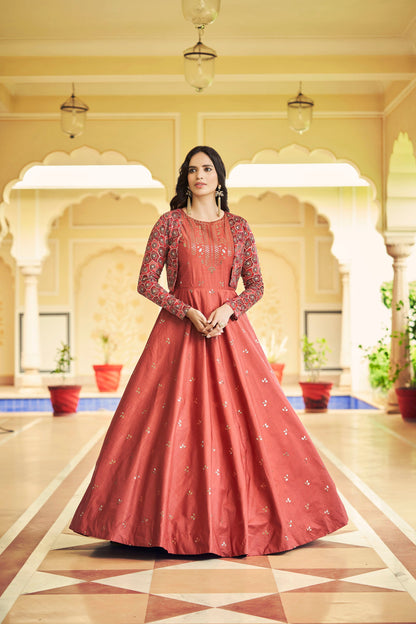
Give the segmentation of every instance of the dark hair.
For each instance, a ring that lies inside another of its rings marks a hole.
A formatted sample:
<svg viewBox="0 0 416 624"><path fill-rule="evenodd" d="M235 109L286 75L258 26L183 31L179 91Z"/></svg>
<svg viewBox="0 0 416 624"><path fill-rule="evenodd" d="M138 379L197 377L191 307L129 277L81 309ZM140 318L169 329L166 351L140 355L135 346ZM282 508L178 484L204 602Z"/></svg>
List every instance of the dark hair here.
<svg viewBox="0 0 416 624"><path fill-rule="evenodd" d="M196 146L189 152L180 168L176 188L176 194L172 199L170 203L171 210L183 208L187 206L187 198L186 191L188 187L188 174L190 159L196 154L202 152L208 156L214 165L218 178L218 183L221 187L223 194L221 197L221 208L225 211L229 211L228 202L228 192L226 186L226 173L224 164L219 154L212 148L208 146Z"/></svg>

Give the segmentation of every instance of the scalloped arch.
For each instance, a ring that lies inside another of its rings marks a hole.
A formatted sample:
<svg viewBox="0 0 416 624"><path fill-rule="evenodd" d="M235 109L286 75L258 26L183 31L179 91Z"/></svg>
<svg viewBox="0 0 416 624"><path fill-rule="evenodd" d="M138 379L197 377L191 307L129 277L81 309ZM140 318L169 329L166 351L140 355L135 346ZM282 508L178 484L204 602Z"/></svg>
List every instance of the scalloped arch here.
<svg viewBox="0 0 416 624"><path fill-rule="evenodd" d="M360 178L367 182L372 190L372 199L376 200L376 186L372 180L361 173L360 169L356 163L350 160L343 158L337 158L335 154L329 150L321 148L310 150L306 147L298 144L291 144L284 147L279 151L272 149L266 149L255 153L251 159L240 160L234 163L230 169L229 176L234 168L240 164L305 164L312 163L316 164L337 163L344 163L353 167L357 172Z"/></svg>
<svg viewBox="0 0 416 624"><path fill-rule="evenodd" d="M80 165L140 165L146 168L151 176L151 170L144 164L138 161L129 161L122 153L112 150L100 152L94 148L87 146L83 146L75 149L71 152L57 151L49 153L42 161L34 161L24 166L19 173L18 177L12 180L6 184L3 194L3 201L9 203L10 194L13 187L17 182L21 181L28 170L35 166L44 166L59 165L63 166Z"/></svg>
<svg viewBox="0 0 416 624"><path fill-rule="evenodd" d="M259 189L261 192L258 196L251 193L239 198L233 205L238 206L247 200L251 198L255 201L260 202L267 200L268 197L273 196L277 199L278 202L283 202L285 198L290 198L297 206L309 206L315 211L317 215L325 218L328 222L328 227L329 231L335 240L335 234L332 228L331 219L330 215L320 210L318 205L309 201L299 199L295 194L288 194L280 195L274 191L270 190L264 191L263 189ZM236 209L237 214L241 214L241 210Z"/></svg>
<svg viewBox="0 0 416 624"><path fill-rule="evenodd" d="M148 201L143 201L133 193L132 193L130 189L122 190L117 189L117 192L106 189L102 191L98 191L93 193L89 191L81 195L70 204L73 206L80 206L85 200L90 198L99 199L107 197L111 197L123 200L129 198L135 200L143 208L149 208L153 210L155 214L152 216L154 217L150 223L153 224L154 220L158 218L159 215L158 210L156 205ZM68 208L69 204L65 207Z"/></svg>

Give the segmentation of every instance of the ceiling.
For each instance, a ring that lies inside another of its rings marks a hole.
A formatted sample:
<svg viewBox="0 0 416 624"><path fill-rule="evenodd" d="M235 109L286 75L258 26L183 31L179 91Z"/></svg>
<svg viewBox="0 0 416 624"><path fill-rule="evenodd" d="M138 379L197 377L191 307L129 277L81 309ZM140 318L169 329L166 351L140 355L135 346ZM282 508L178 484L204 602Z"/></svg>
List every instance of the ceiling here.
<svg viewBox="0 0 416 624"><path fill-rule="evenodd" d="M304 92L326 103L327 110L352 109L383 114L412 88L416 79L416 0L292 0L288 2L273 0L223 0L219 17L206 30L203 42L217 50L216 78L206 95L275 95L290 96L296 93L299 81L303 82ZM68 2L53 0L16 0L2 4L0 26L0 110L3 116L55 110L56 102L70 95L71 82L75 82L77 94L84 99L101 105L95 110L115 110L126 97L194 94L183 78L182 51L196 42L197 35L192 25L183 18L180 0L117 0L72 0Z"/></svg>

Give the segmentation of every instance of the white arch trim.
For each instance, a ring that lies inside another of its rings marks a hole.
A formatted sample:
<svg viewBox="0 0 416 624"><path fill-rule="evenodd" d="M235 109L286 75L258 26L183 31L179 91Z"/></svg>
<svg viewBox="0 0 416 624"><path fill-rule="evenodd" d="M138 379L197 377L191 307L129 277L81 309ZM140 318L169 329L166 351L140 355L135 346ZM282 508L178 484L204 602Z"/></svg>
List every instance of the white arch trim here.
<svg viewBox="0 0 416 624"><path fill-rule="evenodd" d="M230 186L243 188L253 187L247 177L248 165L264 165L264 175L261 180L262 184L256 184L257 187L277 187L292 188L296 186L343 186L335 183L327 184L316 183L310 184L292 184L288 181L285 185L276 182L276 169L272 167L280 164L287 174L291 172L293 166L304 164L315 170L321 165L337 166L344 166L344 170L349 172L349 178L352 183L344 186L369 186L372 190L372 199L376 198L376 187L372 180L362 175L359 169L355 163L346 159L338 159L331 151L324 149L316 149L312 151L305 147L297 144L290 144L279 151L271 149L262 150L258 152L249 160L242 160L235 163L230 170L229 179ZM243 184L239 175L240 184L234 182L238 168L245 169L245 179ZM271 166L268 172L266 166Z"/></svg>
<svg viewBox="0 0 416 624"><path fill-rule="evenodd" d="M61 151L48 154L42 162L36 161L28 164L19 172L19 177L12 180L6 185L3 195L3 201L9 204L11 189L21 186L25 178L30 175L29 171L35 167L70 167L74 166L78 167L121 166L119 165L137 166L141 167L148 182L154 183L154 186L158 188L164 188L163 184L158 180L154 179L150 170L141 163L137 161L128 161L124 155L119 152L111 150L100 153L98 150L87 146L82 146L69 153ZM36 188L46 188L44 185Z"/></svg>

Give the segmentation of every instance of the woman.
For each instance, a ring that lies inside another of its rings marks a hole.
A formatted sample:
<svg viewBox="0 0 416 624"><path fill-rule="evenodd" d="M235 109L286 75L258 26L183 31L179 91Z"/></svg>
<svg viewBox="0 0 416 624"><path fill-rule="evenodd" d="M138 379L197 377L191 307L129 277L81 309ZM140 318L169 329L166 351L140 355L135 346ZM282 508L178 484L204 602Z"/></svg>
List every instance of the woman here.
<svg viewBox="0 0 416 624"><path fill-rule="evenodd" d="M254 239L246 220L229 212L223 161L214 149L200 145L191 150L182 165L170 211L159 218L150 235L140 273L138 291L162 308L142 355L132 375L112 421L91 482L70 525L75 532L136 546L158 546L177 554L213 553L221 556L260 555L288 550L327 534L347 524L347 517L334 485L300 421L283 394L245 313L263 295L263 284ZM164 264L167 268L168 292L157 283ZM238 296L235 291L240 274L245 290Z"/></svg>

